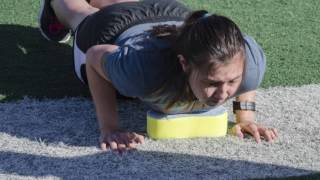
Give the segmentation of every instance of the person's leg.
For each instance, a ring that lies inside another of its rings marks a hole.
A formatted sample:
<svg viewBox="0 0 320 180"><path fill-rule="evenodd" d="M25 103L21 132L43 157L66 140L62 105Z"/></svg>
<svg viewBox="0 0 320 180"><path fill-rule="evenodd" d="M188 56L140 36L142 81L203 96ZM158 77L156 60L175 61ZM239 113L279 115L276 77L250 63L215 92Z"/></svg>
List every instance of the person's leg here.
<svg viewBox="0 0 320 180"><path fill-rule="evenodd" d="M70 38L70 30L74 31L83 19L89 15L98 11L99 11L99 8L111 5L117 3L135 1L137 0L91 0L92 4L93 5L89 4L87 0L42 0L40 9L39 14L39 28L42 35L48 40L56 42L67 42Z"/></svg>
<svg viewBox="0 0 320 180"><path fill-rule="evenodd" d="M76 28L85 17L96 12L100 9L104 7L109 6L113 4L125 2L130 2L137 1L139 0L90 0L89 3L85 0L52 0L51 2L51 6L53 9L60 22L66 26L74 31Z"/></svg>
<svg viewBox="0 0 320 180"><path fill-rule="evenodd" d="M89 3L90 5L99 9L103 8L103 7L111 5L116 3L127 2L136 2L140 0L90 0Z"/></svg>
<svg viewBox="0 0 320 180"><path fill-rule="evenodd" d="M98 11L99 9L94 7L90 5L84 0L52 0L51 2L51 6L53 9L55 14L60 22L67 27L74 31L76 28L85 17Z"/></svg>

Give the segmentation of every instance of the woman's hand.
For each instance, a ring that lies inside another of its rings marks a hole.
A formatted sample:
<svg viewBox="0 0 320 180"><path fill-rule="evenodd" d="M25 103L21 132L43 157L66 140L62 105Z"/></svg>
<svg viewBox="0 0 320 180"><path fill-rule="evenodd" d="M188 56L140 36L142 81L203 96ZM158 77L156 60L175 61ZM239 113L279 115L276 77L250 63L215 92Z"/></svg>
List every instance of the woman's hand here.
<svg viewBox="0 0 320 180"><path fill-rule="evenodd" d="M100 145L101 149L105 151L109 149L121 153L131 150L136 149L137 145L140 144L144 143L144 136L138 134L133 132L128 132L116 131L109 133L101 134L100 139Z"/></svg>
<svg viewBox="0 0 320 180"><path fill-rule="evenodd" d="M258 144L259 142L260 144L262 138L271 143L273 143L278 137L278 133L276 129L274 128L266 128L254 122L248 121L249 122L243 121L245 122L239 122L234 126L232 130L234 134L240 138L242 138L244 137L244 133L247 133L253 136Z"/></svg>
<svg viewBox="0 0 320 180"><path fill-rule="evenodd" d="M237 110L236 113L236 124L233 128L232 130L235 135L241 138L245 137L244 136L244 133L248 133L254 137L257 143L260 143L262 138L269 142L273 143L277 138L278 137L278 133L276 129L274 128L266 128L259 124L255 123L255 111L241 110ZM255 102L256 92L257 91L253 90L240 95L240 96L236 97L236 100L240 102Z"/></svg>

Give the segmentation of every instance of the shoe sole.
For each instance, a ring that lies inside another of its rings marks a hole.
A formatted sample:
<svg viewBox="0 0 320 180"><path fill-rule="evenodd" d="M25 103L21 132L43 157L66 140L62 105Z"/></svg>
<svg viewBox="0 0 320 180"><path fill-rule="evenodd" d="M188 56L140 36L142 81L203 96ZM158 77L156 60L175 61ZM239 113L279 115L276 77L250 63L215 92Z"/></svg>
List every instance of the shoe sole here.
<svg viewBox="0 0 320 180"><path fill-rule="evenodd" d="M65 43L69 41L71 37L71 33L67 34L62 40L58 41L54 41L47 36L44 32L41 27L41 18L43 14L45 5L45 1L47 0L42 0L41 2L40 9L38 17L38 21L40 33L41 33L43 37L49 41L57 42L61 43Z"/></svg>

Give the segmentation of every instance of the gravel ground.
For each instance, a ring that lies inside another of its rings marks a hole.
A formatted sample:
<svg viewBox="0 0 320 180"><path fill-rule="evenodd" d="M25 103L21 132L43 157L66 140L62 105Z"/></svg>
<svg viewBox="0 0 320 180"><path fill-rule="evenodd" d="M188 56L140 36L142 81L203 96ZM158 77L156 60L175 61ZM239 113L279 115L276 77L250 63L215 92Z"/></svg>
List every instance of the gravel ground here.
<svg viewBox="0 0 320 180"><path fill-rule="evenodd" d="M0 103L0 179L142 179L239 179L294 176L310 174L320 171L320 110L320 85L307 85L309 86L285 88L281 87L258 90L257 101L258 108L257 121L270 127L277 127L281 137L273 144L263 143L257 145L250 136L242 140L229 134L225 137L219 138L202 138L171 140L160 140L156 141L147 138L145 143L138 147L138 151L131 152L123 155L119 155L111 152L103 153L97 148L98 131L92 102L88 99L74 98L68 98L57 100L44 100L40 101L28 98L16 102ZM119 101L119 108L122 127L145 133L145 114L147 107L136 101ZM225 106L230 109L231 102L227 102ZM230 125L233 120L231 111L230 114Z"/></svg>

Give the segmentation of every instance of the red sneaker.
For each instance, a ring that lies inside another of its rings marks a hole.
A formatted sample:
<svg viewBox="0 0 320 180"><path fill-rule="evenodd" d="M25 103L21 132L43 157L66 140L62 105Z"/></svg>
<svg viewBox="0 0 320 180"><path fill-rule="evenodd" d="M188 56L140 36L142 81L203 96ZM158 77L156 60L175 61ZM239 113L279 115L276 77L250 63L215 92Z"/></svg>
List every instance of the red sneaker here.
<svg viewBox="0 0 320 180"><path fill-rule="evenodd" d="M59 22L51 6L50 5L50 0L42 0L41 7L39 14L39 28L41 33L47 40L52 41L63 43L68 41L70 39L71 35L71 31Z"/></svg>

